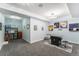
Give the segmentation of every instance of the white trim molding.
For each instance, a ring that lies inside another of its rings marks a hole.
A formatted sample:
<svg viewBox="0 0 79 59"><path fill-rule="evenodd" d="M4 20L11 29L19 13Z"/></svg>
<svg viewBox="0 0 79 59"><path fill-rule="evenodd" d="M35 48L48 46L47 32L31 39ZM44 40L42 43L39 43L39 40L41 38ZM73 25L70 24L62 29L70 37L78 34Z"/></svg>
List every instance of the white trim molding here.
<svg viewBox="0 0 79 59"><path fill-rule="evenodd" d="M4 43L0 45L0 51L2 49L3 45L9 44L8 43L8 41L4 42L2 42Z"/></svg>

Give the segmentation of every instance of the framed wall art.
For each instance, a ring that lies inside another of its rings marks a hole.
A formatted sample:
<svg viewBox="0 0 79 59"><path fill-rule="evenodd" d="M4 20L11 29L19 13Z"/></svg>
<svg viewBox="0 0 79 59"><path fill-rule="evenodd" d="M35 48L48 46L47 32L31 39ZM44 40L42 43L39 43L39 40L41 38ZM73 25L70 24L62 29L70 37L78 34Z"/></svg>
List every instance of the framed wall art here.
<svg viewBox="0 0 79 59"><path fill-rule="evenodd" d="M44 28L44 27L42 27L41 29L43 32Z"/></svg>
<svg viewBox="0 0 79 59"><path fill-rule="evenodd" d="M59 22L55 22L57 23L54 23L54 28L59 28Z"/></svg>
<svg viewBox="0 0 79 59"><path fill-rule="evenodd" d="M59 23L60 28L67 28L68 22L67 21L63 21Z"/></svg>
<svg viewBox="0 0 79 59"><path fill-rule="evenodd" d="M34 31L37 31L37 25L34 25Z"/></svg>
<svg viewBox="0 0 79 59"><path fill-rule="evenodd" d="M79 31L79 23L71 23L73 24L69 24L69 31Z"/></svg>
<svg viewBox="0 0 79 59"><path fill-rule="evenodd" d="M0 30L2 30L2 23L0 23Z"/></svg>
<svg viewBox="0 0 79 59"><path fill-rule="evenodd" d="M48 28L49 31L53 31L54 28L53 25L49 25Z"/></svg>

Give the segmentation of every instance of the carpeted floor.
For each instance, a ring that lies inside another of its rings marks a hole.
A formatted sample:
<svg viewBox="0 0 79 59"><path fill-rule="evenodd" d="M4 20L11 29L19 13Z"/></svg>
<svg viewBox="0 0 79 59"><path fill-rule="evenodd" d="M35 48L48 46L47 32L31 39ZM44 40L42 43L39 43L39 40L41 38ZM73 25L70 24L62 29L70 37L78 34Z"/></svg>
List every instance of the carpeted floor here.
<svg viewBox="0 0 79 59"><path fill-rule="evenodd" d="M49 46L44 44L45 41L48 41L46 40L41 41L31 44L28 43L23 40L15 40L11 42L9 42L9 44L3 46L0 52L0 56L79 56L79 45L75 44L73 44L73 49L72 53L68 53L62 50L55 48Z"/></svg>

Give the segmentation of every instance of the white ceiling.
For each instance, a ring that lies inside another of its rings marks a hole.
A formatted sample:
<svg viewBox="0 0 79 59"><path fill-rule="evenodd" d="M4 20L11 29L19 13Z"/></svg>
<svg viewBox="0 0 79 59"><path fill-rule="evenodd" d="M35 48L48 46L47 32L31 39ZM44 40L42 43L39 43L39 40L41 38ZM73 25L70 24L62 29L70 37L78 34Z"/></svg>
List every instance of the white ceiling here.
<svg viewBox="0 0 79 59"><path fill-rule="evenodd" d="M72 16L72 18L79 18L79 3L66 3L68 4L62 3L9 3L11 4L7 3L5 5L1 4L0 5L0 12L7 14L16 15L17 16L26 17L26 15L35 17L36 16L37 18L44 19L48 19L45 21L53 19L57 20L54 18L57 18L65 16ZM40 17L41 16L43 17Z"/></svg>
<svg viewBox="0 0 79 59"><path fill-rule="evenodd" d="M70 11L71 16L74 18L79 18L79 3L68 3L67 5Z"/></svg>
<svg viewBox="0 0 79 59"><path fill-rule="evenodd" d="M29 12L31 12L35 14L43 17L50 20L51 19L52 19L64 16L69 16L69 14L70 16L69 11L66 4L64 3L10 3L9 5L13 6L14 7L20 8Z"/></svg>

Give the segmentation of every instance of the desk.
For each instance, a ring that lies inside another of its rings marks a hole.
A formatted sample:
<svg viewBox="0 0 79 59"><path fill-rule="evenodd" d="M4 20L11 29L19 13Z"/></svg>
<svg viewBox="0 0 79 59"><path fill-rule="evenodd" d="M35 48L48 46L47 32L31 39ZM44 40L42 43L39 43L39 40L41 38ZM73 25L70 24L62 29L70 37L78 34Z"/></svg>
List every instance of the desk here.
<svg viewBox="0 0 79 59"><path fill-rule="evenodd" d="M61 43L62 38L57 36L52 36L50 37L51 41L51 44L58 46L62 44Z"/></svg>

